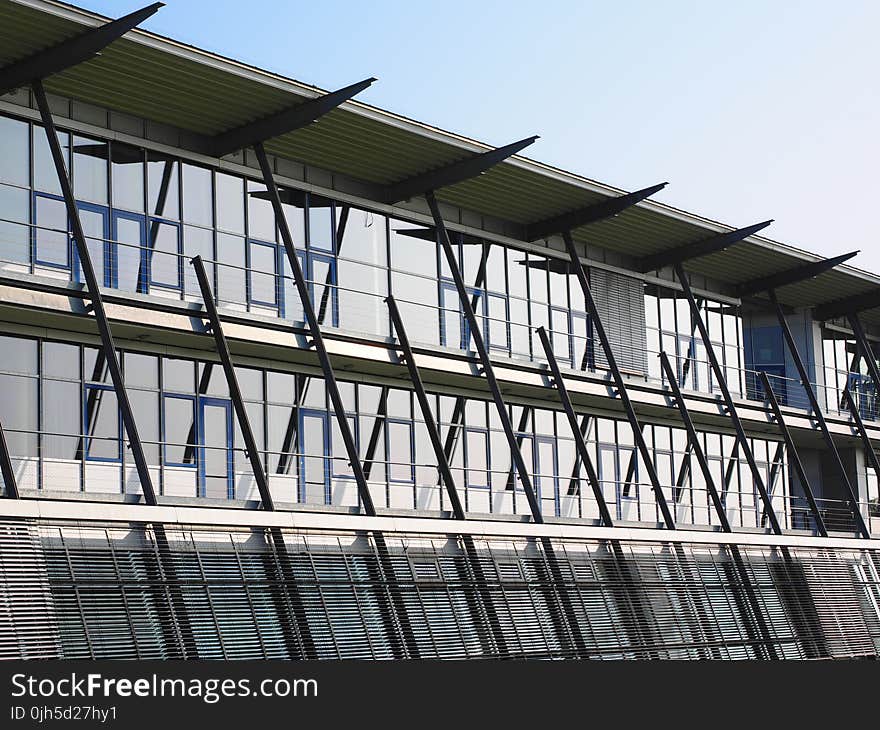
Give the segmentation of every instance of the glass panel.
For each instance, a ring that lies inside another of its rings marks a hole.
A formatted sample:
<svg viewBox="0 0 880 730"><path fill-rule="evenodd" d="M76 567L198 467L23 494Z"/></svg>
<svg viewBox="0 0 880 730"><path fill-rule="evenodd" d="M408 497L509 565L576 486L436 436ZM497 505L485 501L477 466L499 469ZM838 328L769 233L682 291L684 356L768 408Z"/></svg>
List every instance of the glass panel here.
<svg viewBox="0 0 880 730"><path fill-rule="evenodd" d="M6 430L7 444L13 457L37 456L37 401L38 382L36 378L28 378L12 375L0 375L0 386L5 397L0 398L0 417Z"/></svg>
<svg viewBox="0 0 880 730"><path fill-rule="evenodd" d="M132 390L127 387L127 392L142 443L145 456L149 464L159 465L159 397L158 393L141 390ZM126 461L132 464L133 458L126 453Z"/></svg>
<svg viewBox="0 0 880 730"><path fill-rule="evenodd" d="M332 210L332 202L315 195L310 195L308 212L309 218L309 244L311 248L329 251L335 251Z"/></svg>
<svg viewBox="0 0 880 730"><path fill-rule="evenodd" d="M266 245L251 242L250 250L251 258L250 264L251 274L251 301L273 306L277 305L276 282L277 249L274 244Z"/></svg>
<svg viewBox="0 0 880 730"><path fill-rule="evenodd" d="M0 184L0 259L17 262L30 263L29 238L29 229L27 225L30 219L29 210L30 191Z"/></svg>
<svg viewBox="0 0 880 730"><path fill-rule="evenodd" d="M265 185L251 181L247 181L248 201L248 236L267 241L276 241L276 227L274 214L271 203L266 196L266 189Z"/></svg>
<svg viewBox="0 0 880 730"><path fill-rule="evenodd" d="M433 239L425 240L404 234L403 231L427 231L426 227L397 220L391 218L390 229L391 265L394 270L417 274L433 279L437 279L437 271L436 256L437 244Z"/></svg>
<svg viewBox="0 0 880 730"><path fill-rule="evenodd" d="M184 242L184 254L187 259L193 258L197 255L201 256L206 269L209 281L213 284L214 276L214 236L213 231L192 226L183 226ZM187 265L184 269L185 294L200 296L200 289L192 266Z"/></svg>
<svg viewBox="0 0 880 730"><path fill-rule="evenodd" d="M185 464L190 465L195 465L195 436L194 413L195 400L188 398L165 397L164 402L164 425L165 432L164 443L165 459L168 464L177 465Z"/></svg>
<svg viewBox="0 0 880 730"><path fill-rule="evenodd" d="M379 214L354 208L350 208L346 217L344 212L348 206L343 205L339 217L339 225L338 238L342 240L337 254L342 258L376 265L382 267L386 266L386 219Z"/></svg>
<svg viewBox="0 0 880 730"><path fill-rule="evenodd" d="M44 377L56 377L64 379L80 380L80 347L75 345L44 341L42 345L42 373Z"/></svg>
<svg viewBox="0 0 880 730"><path fill-rule="evenodd" d="M34 185L37 190L61 195L61 189L58 177L50 151L46 133L43 127L33 126L34 171ZM59 132L57 136L62 149L65 164L68 170L70 166L69 148L70 138L66 132Z"/></svg>
<svg viewBox="0 0 880 730"><path fill-rule="evenodd" d="M183 263L179 255L179 228L177 224L152 222L151 226L152 246L153 250L150 271L150 284L178 289L181 284L181 273L180 269Z"/></svg>
<svg viewBox="0 0 880 730"><path fill-rule="evenodd" d="M5 117L0 117L0 160L4 161L0 167L0 181L28 187L30 181L29 164L29 131L27 123Z"/></svg>
<svg viewBox="0 0 880 730"><path fill-rule="evenodd" d="M466 444L467 452L467 483L469 487L488 487L487 461L488 447L488 433L480 431L468 431Z"/></svg>
<svg viewBox="0 0 880 730"><path fill-rule="evenodd" d="M114 141L112 145L112 182L113 204L114 208L121 208L138 212L144 212L144 153L141 149Z"/></svg>
<svg viewBox="0 0 880 730"><path fill-rule="evenodd" d="M43 428L42 451L44 458L57 459L78 459L79 434L82 430L82 412L81 403L82 387L78 381L62 381L45 378L42 384L42 395L41 404ZM74 372L78 373L78 363ZM8 428L9 424L3 423Z"/></svg>
<svg viewBox="0 0 880 730"><path fill-rule="evenodd" d="M114 222L115 230L113 237L116 242L114 247L117 279L117 288L130 292L143 291L139 286L142 282L141 262L145 236L145 220L141 218L135 218L123 215L117 215Z"/></svg>
<svg viewBox="0 0 880 730"><path fill-rule="evenodd" d="M233 303L244 304L246 300L245 269L245 239L237 236L220 233L217 240L218 279L217 290L217 299L225 303Z"/></svg>
<svg viewBox="0 0 880 730"><path fill-rule="evenodd" d="M87 437L87 450L86 455L87 459L120 460L120 443L119 439L120 427L116 393L110 389L89 387L86 389L85 418Z"/></svg>
<svg viewBox="0 0 880 730"><path fill-rule="evenodd" d="M87 346L83 348L84 362L84 377L86 381L91 382L108 384L111 382L105 356L101 348L95 348Z"/></svg>
<svg viewBox="0 0 880 730"><path fill-rule="evenodd" d="M389 421L387 425L388 442L389 480L397 482L413 482L413 457L412 424Z"/></svg>
<svg viewBox="0 0 880 730"><path fill-rule="evenodd" d="M326 420L325 416L313 416L305 414L302 419L302 454L301 461L302 477L305 483L305 500L310 503L324 503L326 499L326 486L329 482L329 474L328 470Z"/></svg>
<svg viewBox="0 0 880 730"><path fill-rule="evenodd" d="M207 226L213 226L211 171L184 163L183 168L183 217L186 222Z"/></svg>
<svg viewBox="0 0 880 730"><path fill-rule="evenodd" d="M195 363L191 361L179 359L163 358L163 387L166 391L171 390L186 393L195 393L195 383L194 379L195 371Z"/></svg>
<svg viewBox="0 0 880 730"><path fill-rule="evenodd" d="M335 263L328 258L315 256L312 260L313 294L313 302L319 322L335 325L337 321L335 295Z"/></svg>
<svg viewBox="0 0 880 730"><path fill-rule="evenodd" d="M203 417L203 460L202 465L204 480L204 496L211 498L225 498L229 496L230 460L229 407L204 404L202 413Z"/></svg>
<svg viewBox="0 0 880 730"><path fill-rule="evenodd" d="M138 387L154 389L158 388L158 358L153 355L125 352L123 356L125 383L130 387Z"/></svg>
<svg viewBox="0 0 880 730"><path fill-rule="evenodd" d="M217 227L220 229L242 234L244 233L244 214L243 179L222 173L216 173L216 197Z"/></svg>
<svg viewBox="0 0 880 730"><path fill-rule="evenodd" d="M73 188L76 199L106 205L108 201L108 167L109 147L106 142L80 137L74 137Z"/></svg>
<svg viewBox="0 0 880 730"><path fill-rule="evenodd" d="M20 373L31 375L37 375L38 371L37 367L38 355L37 340L10 336L0 336L0 350L3 354L0 360L0 371Z"/></svg>
<svg viewBox="0 0 880 730"><path fill-rule="evenodd" d="M148 209L151 215L163 218L175 220L179 218L179 174L180 165L178 161L167 158L159 153L149 152L147 159L148 199ZM196 199L193 204L198 207ZM194 188L198 184L193 182Z"/></svg>
<svg viewBox="0 0 880 730"><path fill-rule="evenodd" d="M67 232L67 217L65 204L59 200L37 196L35 202L35 220L37 227L35 235L36 243L36 262L65 268L69 267L69 240Z"/></svg>
<svg viewBox="0 0 880 730"><path fill-rule="evenodd" d="M107 285L106 265L104 252L107 235L106 224L106 217L103 211L85 209L80 205L79 210L79 217L82 226L95 275L100 285ZM77 268L80 281L84 282L85 278L80 264Z"/></svg>

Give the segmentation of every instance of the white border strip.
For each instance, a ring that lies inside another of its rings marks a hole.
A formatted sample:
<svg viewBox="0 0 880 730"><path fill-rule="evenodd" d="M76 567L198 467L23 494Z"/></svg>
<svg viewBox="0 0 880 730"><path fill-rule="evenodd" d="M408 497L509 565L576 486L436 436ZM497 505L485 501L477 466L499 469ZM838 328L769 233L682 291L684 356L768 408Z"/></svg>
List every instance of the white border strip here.
<svg viewBox="0 0 880 730"><path fill-rule="evenodd" d="M563 540L616 540L653 543L666 542L715 545L730 544L747 546L861 549L880 549L880 542L871 539L737 532L728 534L710 531L669 530L647 527L605 527L564 523L532 523L504 521L471 520L459 521L419 517L350 515L318 512L268 511L223 508L129 504L32 499L0 499L0 517L88 522L161 523L168 525L260 528L275 527L298 531L375 531L433 536L466 535L498 538L523 537L548 537Z"/></svg>

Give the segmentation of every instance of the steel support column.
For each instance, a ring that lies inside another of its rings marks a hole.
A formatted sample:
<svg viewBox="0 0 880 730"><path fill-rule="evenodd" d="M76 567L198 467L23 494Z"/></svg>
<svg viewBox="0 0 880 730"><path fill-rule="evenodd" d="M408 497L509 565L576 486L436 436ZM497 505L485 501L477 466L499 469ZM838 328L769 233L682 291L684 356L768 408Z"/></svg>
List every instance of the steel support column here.
<svg viewBox="0 0 880 730"><path fill-rule="evenodd" d="M865 426L857 405L854 400L848 388L844 390L844 397L857 431L862 441L864 450L872 468L880 480L880 461L867 433Z"/></svg>
<svg viewBox="0 0 880 730"><path fill-rule="evenodd" d="M256 442L238 381L228 345L217 310L211 285L203 261L199 255L190 260L195 271L218 354L219 354L226 379L229 392L245 444L246 451L259 492L263 509L273 511L274 507L264 466L260 458L260 450Z"/></svg>
<svg viewBox="0 0 880 730"><path fill-rule="evenodd" d="M603 526L613 527L613 521L608 508L597 472L590 456L588 447L581 432L576 414L556 359L548 336L544 327L538 327L537 331L549 365L553 380L563 405L575 442L576 449L581 462L586 470L589 482L595 496Z"/></svg>
<svg viewBox="0 0 880 730"><path fill-rule="evenodd" d="M32 85L61 187L81 266L86 282L88 295L99 331L103 350L139 478L146 503L155 506L157 501L147 463L126 389L113 337L105 310L103 300L80 219L69 176L51 112L41 80L35 80Z"/></svg>
<svg viewBox="0 0 880 730"><path fill-rule="evenodd" d="M863 327L857 313L853 312L847 315L856 340L858 349L865 361L875 388L875 392L880 393L880 368L878 368L876 356L869 343Z"/></svg>
<svg viewBox="0 0 880 730"><path fill-rule="evenodd" d="M327 389L357 487L363 510L369 516L375 516L376 512L357 447L346 416L345 408L302 269L269 161L262 143L256 142L253 147L260 166L264 181L302 305L305 318L321 367ZM399 592L390 588L391 584L397 580L386 542L380 531L372 533L376 543L379 566L389 589L385 596L390 602L388 614L395 619L385 622L390 635L400 631L403 647L398 647L398 651L405 647L406 655L400 654L398 658L418 658L420 654L404 603Z"/></svg>
<svg viewBox="0 0 880 730"><path fill-rule="evenodd" d="M440 244L443 250L459 295L460 304L468 323L471 337L480 359L482 367L510 448L512 458L516 466L535 523L543 523L543 518L539 502L534 491L530 474L519 449L504 399L497 381L491 361L482 336L479 323L472 307L462 275L435 197L432 191L424 195L430 208L438 234Z"/></svg>
<svg viewBox="0 0 880 730"><path fill-rule="evenodd" d="M810 483L785 420L779 403L766 372L760 370L760 375L766 398L770 405L776 422L782 433L791 462L795 469L816 522L817 529L822 537L827 537L828 532L812 490Z"/></svg>
<svg viewBox="0 0 880 730"><path fill-rule="evenodd" d="M764 504L774 534L781 534L782 530L772 505L771 499L757 464L746 434L727 384L723 370L718 362L709 334L691 289L689 281L681 263L675 263L674 269L689 305L692 319L696 322L711 368L721 392L729 416L736 433L740 448L748 463L754 482Z"/></svg>
<svg viewBox="0 0 880 730"><path fill-rule="evenodd" d="M840 455L829 429L811 382L805 365L802 359L782 308L773 290L769 290L768 294L774 309L790 354L795 364L802 386L806 393L809 401L812 414L822 433L823 438L833 458L836 467L849 496L851 509L859 532L866 538L870 538L870 533L859 506L857 494L851 483Z"/></svg>
<svg viewBox="0 0 880 730"><path fill-rule="evenodd" d="M692 453L697 460L701 470L714 507L724 532L731 533L731 528L724 504L718 491L696 429L694 425L677 380L677 376L672 367L665 352L660 352L661 365L686 431Z"/></svg>
<svg viewBox="0 0 880 730"><path fill-rule="evenodd" d="M466 514L462 505L435 418L432 412L426 391L410 345L401 314L392 295L385 300L388 305L397 338L403 352L402 356L415 390L416 396L437 461L440 478L447 490L454 518L458 520L466 520ZM487 577L483 569L475 543L471 535L461 534L461 538L466 557L467 571L477 587L477 592L481 610L474 613L478 620L485 618L492 636L494 648L500 657L506 654L506 641L489 591L486 586ZM383 392L387 395L387 388Z"/></svg>
<svg viewBox="0 0 880 730"><path fill-rule="evenodd" d="M11 457L2 422L0 422L0 471L4 480L5 494L5 498L19 499L20 497L17 481L13 467Z"/></svg>
<svg viewBox="0 0 880 730"><path fill-rule="evenodd" d="M296 248L285 216L273 173L262 143L258 142L253 147L260 165L263 177L299 295L307 325L321 366L332 405L353 473L364 510L368 516L375 516L376 512L356 446L345 412L345 408L310 295L306 281L296 252Z"/></svg>
<svg viewBox="0 0 880 730"><path fill-rule="evenodd" d="M435 455L442 480L446 488L453 514L455 519L462 520L466 518L450 467L446 457L436 421L432 413L428 399L421 376L415 361L401 315L393 296L389 295L385 300L388 305L397 339L403 352L402 357L409 373Z"/></svg>
<svg viewBox="0 0 880 730"><path fill-rule="evenodd" d="M593 328L599 339L619 397L623 406L655 495L655 500L659 506L666 529L675 529L675 521L670 511L655 468L653 458L642 433L642 429L627 390L626 383L620 371L608 337L601 320L593 294L570 232L566 231L562 233L571 262L572 269L576 274L583 292Z"/></svg>

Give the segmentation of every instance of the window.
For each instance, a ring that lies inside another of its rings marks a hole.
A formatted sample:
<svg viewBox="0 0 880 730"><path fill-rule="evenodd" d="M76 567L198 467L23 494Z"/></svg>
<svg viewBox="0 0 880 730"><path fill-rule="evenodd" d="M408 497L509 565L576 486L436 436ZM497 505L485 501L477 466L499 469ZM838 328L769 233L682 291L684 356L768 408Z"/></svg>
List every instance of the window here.
<svg viewBox="0 0 880 730"><path fill-rule="evenodd" d="M68 231L68 223L65 203L59 198L36 194L34 201L34 220L36 228L35 237L35 260L38 265L42 265L65 269L70 267L70 240Z"/></svg>
<svg viewBox="0 0 880 730"><path fill-rule="evenodd" d="M111 151L112 202L114 208L143 213L145 201L144 190L144 153L141 149L113 141Z"/></svg>
<svg viewBox="0 0 880 730"><path fill-rule="evenodd" d="M180 166L179 162L160 153L149 151L147 157L148 212L152 215L165 219L174 220L179 220L180 208L179 204L180 190L179 182ZM194 218L200 219L204 216L196 210L204 202L195 198L191 212ZM196 189L199 184L192 177L193 194L197 195ZM210 226L209 209L204 215Z"/></svg>
<svg viewBox="0 0 880 730"><path fill-rule="evenodd" d="M249 244L250 253L249 280L250 303L270 307L277 307L278 299L277 265L278 261L278 247L273 243L267 243L251 240Z"/></svg>
<svg viewBox="0 0 880 730"><path fill-rule="evenodd" d="M388 444L388 473L389 481L400 483L414 483L415 477L413 426L411 421L388 419L386 423L386 428Z"/></svg>
<svg viewBox="0 0 880 730"><path fill-rule="evenodd" d="M27 123L6 117L0 117L0 159L3 163L0 167L0 181L20 186L26 187L30 184L29 157L29 131Z"/></svg>
<svg viewBox="0 0 880 730"><path fill-rule="evenodd" d="M209 227L213 225L211 172L206 169L187 164L182 166L183 174L183 216L185 222ZM158 195L157 202L162 197Z"/></svg>
<svg viewBox="0 0 880 730"><path fill-rule="evenodd" d="M195 450L196 444L195 397L190 397L166 395L163 400L164 408L164 463L169 466L185 466L196 467Z"/></svg>
<svg viewBox="0 0 880 730"><path fill-rule="evenodd" d="M178 224L153 220L150 224L150 243L147 253L149 261L149 285L169 289L181 290L183 285L183 260L181 256L180 231Z"/></svg>
<svg viewBox="0 0 880 730"><path fill-rule="evenodd" d="M87 460L110 462L120 462L122 456L120 435L121 425L116 393L111 386L87 384L84 391L83 412L83 419L85 439L85 454Z"/></svg>
<svg viewBox="0 0 880 730"><path fill-rule="evenodd" d="M61 188L49 146L45 128L34 125L33 129L33 147L34 189L61 196ZM64 132L58 132L57 136L64 158L65 165L70 169L70 136Z"/></svg>
<svg viewBox="0 0 880 730"><path fill-rule="evenodd" d="M103 205L108 205L108 170L109 146L107 142L80 137L74 137L73 142L74 157L73 164L73 190L77 199Z"/></svg>
<svg viewBox="0 0 880 730"><path fill-rule="evenodd" d="M143 216L116 210L113 215L111 239L113 239L112 246L115 252L114 258L116 265L116 279L117 287L125 291L136 292L146 292L146 286L143 259L146 253L144 244L146 237L146 222Z"/></svg>
<svg viewBox="0 0 880 730"><path fill-rule="evenodd" d="M240 234L244 234L244 206L243 179L222 173L217 173L215 178L216 182L216 206L217 228L223 230Z"/></svg>
<svg viewBox="0 0 880 730"><path fill-rule="evenodd" d="M30 230L28 226L30 219L29 191L25 189L12 187L5 184L0 184L0 260L30 264Z"/></svg>
<svg viewBox="0 0 880 730"><path fill-rule="evenodd" d="M489 483L488 465L489 461L488 431L468 428L466 432L465 446L466 450L466 481L468 488L489 488Z"/></svg>

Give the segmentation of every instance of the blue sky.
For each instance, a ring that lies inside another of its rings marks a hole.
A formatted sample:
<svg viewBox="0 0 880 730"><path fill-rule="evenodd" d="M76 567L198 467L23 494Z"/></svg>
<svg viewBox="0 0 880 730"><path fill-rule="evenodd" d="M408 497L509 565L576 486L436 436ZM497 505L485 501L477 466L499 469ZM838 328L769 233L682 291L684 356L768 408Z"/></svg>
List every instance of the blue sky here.
<svg viewBox="0 0 880 730"><path fill-rule="evenodd" d="M268 0L166 0L167 5L143 26L157 32L330 90L373 75L380 80L358 98L392 111L499 146L535 133L542 136L526 153L531 157L631 191L665 180L671 183L656 199L735 226L776 219L764 233L775 239L828 256L860 248L852 264L880 273L880 216L873 214L880 200L880 96L877 74L880 69L880 3L873 0L828 2L774 0L729 2L545 0L541 3L446 0L442 2L362 1L285 2ZM146 0L78 0L82 6L114 17L146 4Z"/></svg>

